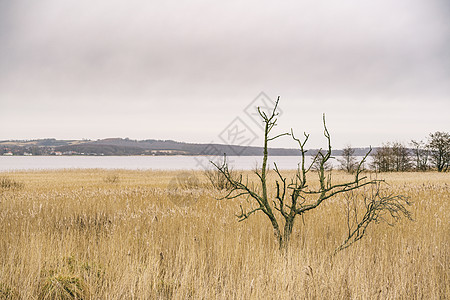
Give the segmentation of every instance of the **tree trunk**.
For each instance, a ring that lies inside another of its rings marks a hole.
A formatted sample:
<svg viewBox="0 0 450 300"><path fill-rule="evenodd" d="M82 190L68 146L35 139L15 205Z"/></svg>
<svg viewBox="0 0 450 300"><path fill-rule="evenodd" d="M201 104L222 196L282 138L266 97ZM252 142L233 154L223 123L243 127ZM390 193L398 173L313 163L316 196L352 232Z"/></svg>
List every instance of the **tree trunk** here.
<svg viewBox="0 0 450 300"><path fill-rule="evenodd" d="M286 221L282 237L283 238L279 240L279 243L280 249L288 248L287 247L289 244L291 236L293 230L294 222L294 217L290 217L286 219Z"/></svg>

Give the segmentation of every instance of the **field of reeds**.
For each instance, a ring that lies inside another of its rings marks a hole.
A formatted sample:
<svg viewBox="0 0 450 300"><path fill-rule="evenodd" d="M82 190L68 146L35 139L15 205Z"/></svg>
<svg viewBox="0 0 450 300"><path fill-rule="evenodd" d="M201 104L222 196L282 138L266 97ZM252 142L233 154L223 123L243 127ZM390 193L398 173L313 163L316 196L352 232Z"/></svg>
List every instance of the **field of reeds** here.
<svg viewBox="0 0 450 300"><path fill-rule="evenodd" d="M407 196L414 203L409 207L415 221L404 220L392 227L384 223L370 227L364 239L333 257L333 251L345 236L346 230L343 199L336 198L297 220L290 247L287 252L279 252L269 223L263 215L256 214L243 222L236 222L240 204L247 205L245 199L215 200L222 194L208 185L202 172L192 173L191 183L172 188L179 171L64 170L0 173L0 299L450 299L450 173L388 173L380 175L389 183L389 191ZM334 178L339 181L350 176L336 171Z"/></svg>

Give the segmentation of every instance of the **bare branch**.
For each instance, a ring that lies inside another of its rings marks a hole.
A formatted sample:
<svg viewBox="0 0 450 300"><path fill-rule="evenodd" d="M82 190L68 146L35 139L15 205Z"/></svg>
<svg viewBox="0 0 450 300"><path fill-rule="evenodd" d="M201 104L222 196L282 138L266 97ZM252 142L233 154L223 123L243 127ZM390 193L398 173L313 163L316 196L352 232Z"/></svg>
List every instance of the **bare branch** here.
<svg viewBox="0 0 450 300"><path fill-rule="evenodd" d="M241 205L240 207L241 211L242 212L238 215L235 216L237 217L239 222L246 220L250 215L262 209L261 207L256 208L248 212L244 212L244 211Z"/></svg>
<svg viewBox="0 0 450 300"><path fill-rule="evenodd" d="M291 134L289 133L283 133L281 134L280 134L271 138L266 139L269 141L271 141L283 136L288 136Z"/></svg>
<svg viewBox="0 0 450 300"><path fill-rule="evenodd" d="M357 204L358 195L354 193L347 193L345 197L347 201L347 206L346 215L348 231L346 238L338 248L336 248L334 254L347 248L364 237L367 229L370 224L375 223L384 222L391 226L403 217L409 220L413 220L412 217L411 212L405 207L411 205L407 198L400 195L395 195L391 194L383 196L381 192L381 187L382 181L378 181L376 185L371 187L371 189L368 194L367 192L362 195L364 206L364 213L360 219L358 217L358 202ZM350 210L353 214L353 221L351 221ZM350 205L353 205L353 209L349 209Z"/></svg>

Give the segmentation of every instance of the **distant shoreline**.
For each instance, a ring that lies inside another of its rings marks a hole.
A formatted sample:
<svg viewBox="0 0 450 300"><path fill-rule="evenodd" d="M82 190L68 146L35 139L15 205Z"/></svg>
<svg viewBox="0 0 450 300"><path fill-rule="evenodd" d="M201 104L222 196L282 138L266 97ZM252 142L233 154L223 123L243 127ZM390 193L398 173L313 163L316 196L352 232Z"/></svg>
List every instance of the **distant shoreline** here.
<svg viewBox="0 0 450 300"><path fill-rule="evenodd" d="M262 156L264 148L255 146L245 145L219 144L212 143L206 144L200 144L179 142L171 140L134 140L118 138L109 138L94 141L90 140L65 140L47 139L12 141L0 141L0 155L9 156L172 156L176 155L183 156L222 156L225 154L228 156ZM296 156L300 155L300 150L293 148L269 148L269 155L276 156ZM368 146L367 148L355 148L355 156L361 156L366 154L369 150ZM310 149L306 155L311 156L317 153L320 149ZM343 150L333 150L332 155L339 156Z"/></svg>

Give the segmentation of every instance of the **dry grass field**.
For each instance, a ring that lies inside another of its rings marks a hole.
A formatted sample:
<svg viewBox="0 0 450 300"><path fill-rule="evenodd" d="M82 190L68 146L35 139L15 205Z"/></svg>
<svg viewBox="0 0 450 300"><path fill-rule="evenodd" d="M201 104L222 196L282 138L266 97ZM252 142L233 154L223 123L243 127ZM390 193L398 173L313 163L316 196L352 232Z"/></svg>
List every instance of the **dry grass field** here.
<svg viewBox="0 0 450 300"><path fill-rule="evenodd" d="M370 228L367 236L361 241L333 257L332 252L344 237L346 229L342 199L336 198L298 219L288 253L278 251L269 222L261 215L256 214L244 222L238 222L235 216L244 200L215 200L221 194L202 183L198 188L185 191L167 189L169 182L180 173L164 171L147 171L63 170L2 173L0 178L7 178L14 181L4 181L0 188L0 299L450 299L450 174L428 173L390 173L380 175L390 183L389 190L411 197L414 222L403 220L393 228L383 223ZM337 172L334 175L337 181L349 175ZM196 176L206 184L202 173L197 171ZM183 199L197 200L183 206Z"/></svg>

